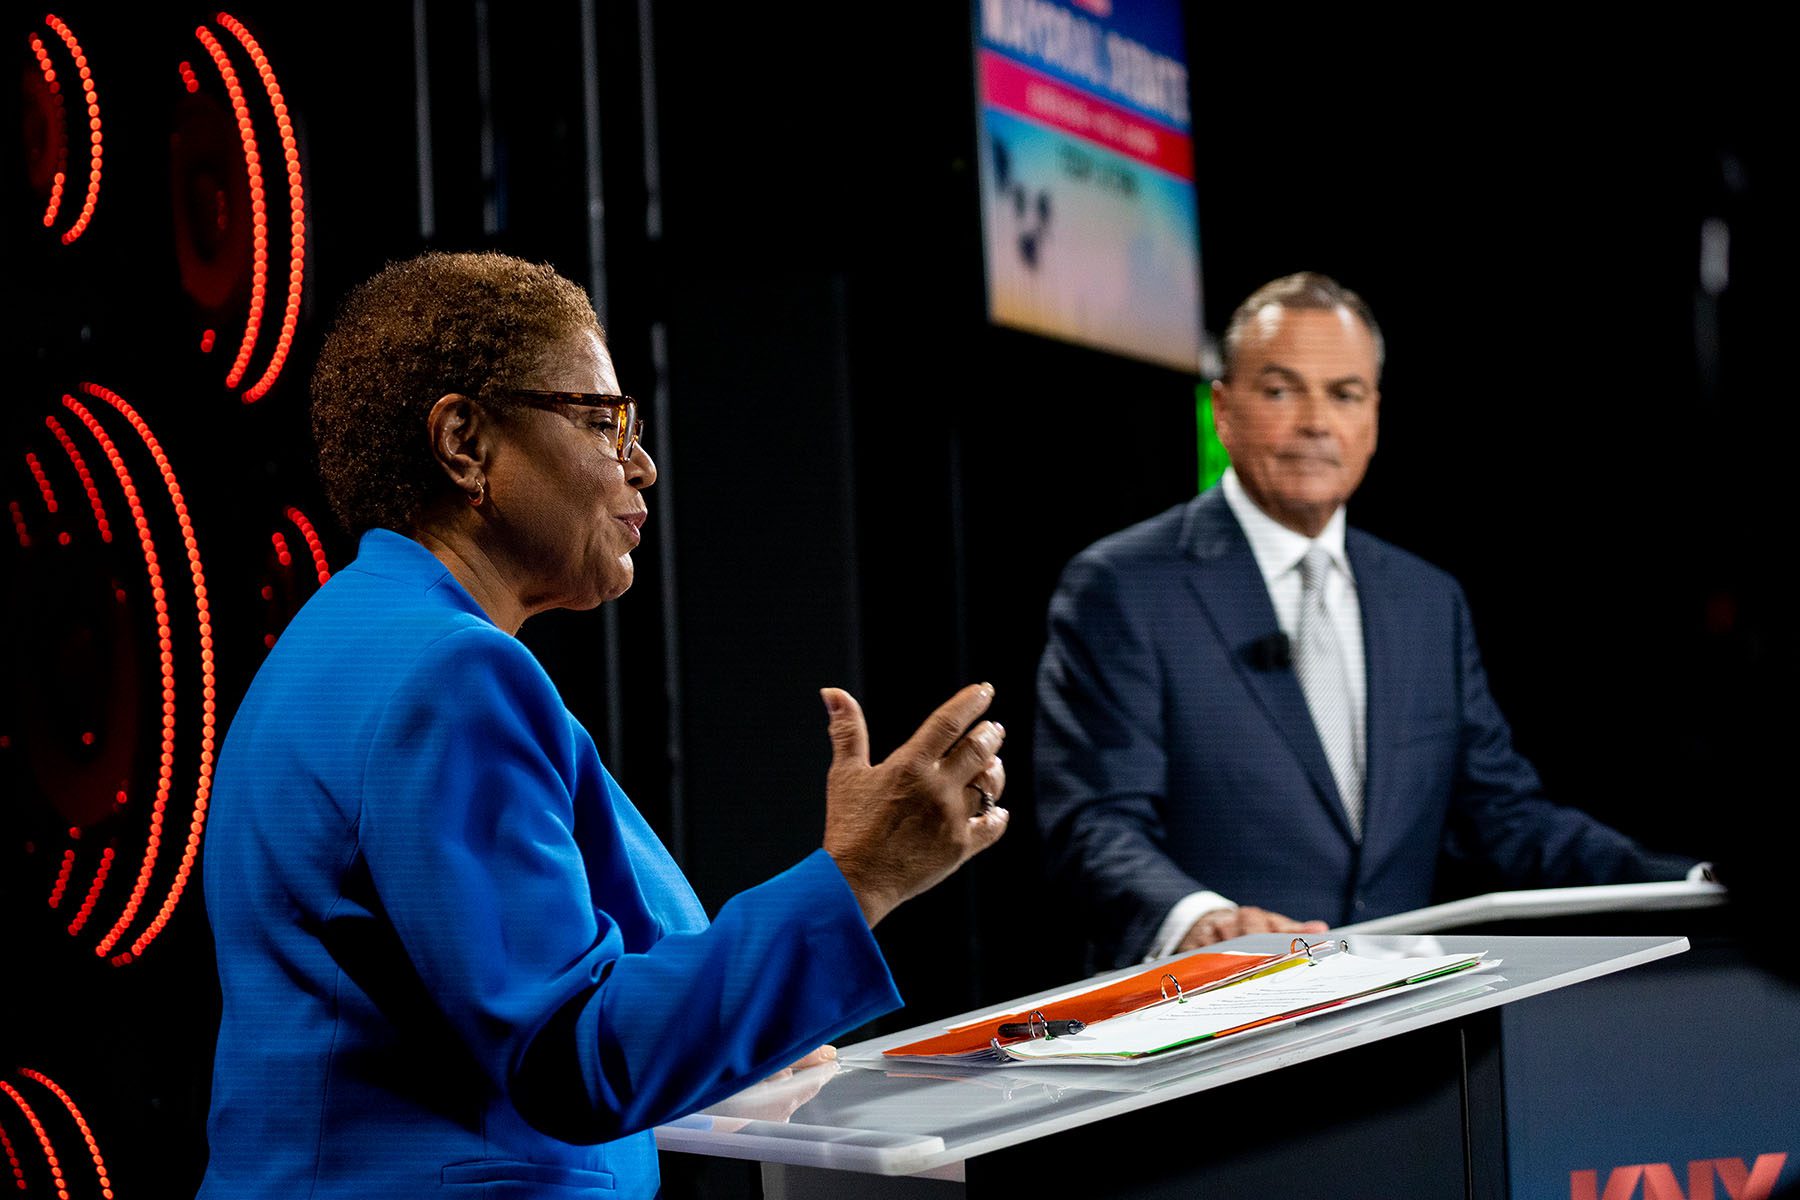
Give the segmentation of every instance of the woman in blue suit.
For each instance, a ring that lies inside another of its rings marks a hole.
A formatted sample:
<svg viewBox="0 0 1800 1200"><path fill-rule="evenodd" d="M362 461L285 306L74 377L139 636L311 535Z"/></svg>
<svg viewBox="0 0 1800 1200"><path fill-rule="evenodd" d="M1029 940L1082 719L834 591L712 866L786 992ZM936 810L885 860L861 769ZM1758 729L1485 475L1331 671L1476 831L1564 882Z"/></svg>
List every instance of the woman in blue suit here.
<svg viewBox="0 0 1800 1200"><path fill-rule="evenodd" d="M312 389L322 477L338 517L361 538L358 556L308 603L275 646L238 711L220 759L204 873L224 996L209 1127L211 1155L202 1197L653 1195L659 1180L651 1127L727 1096L900 1002L869 929L891 908L941 879L1004 832L1000 726L982 720L992 689L964 688L887 761L871 767L861 711L847 692L824 690L833 746L823 847L786 872L732 899L710 923L679 870L605 768L537 662L512 636L528 616L552 608L589 609L628 588L656 468L640 443L636 405L623 395L586 294L547 268L496 255L431 255L391 266L352 294L322 351Z"/></svg>

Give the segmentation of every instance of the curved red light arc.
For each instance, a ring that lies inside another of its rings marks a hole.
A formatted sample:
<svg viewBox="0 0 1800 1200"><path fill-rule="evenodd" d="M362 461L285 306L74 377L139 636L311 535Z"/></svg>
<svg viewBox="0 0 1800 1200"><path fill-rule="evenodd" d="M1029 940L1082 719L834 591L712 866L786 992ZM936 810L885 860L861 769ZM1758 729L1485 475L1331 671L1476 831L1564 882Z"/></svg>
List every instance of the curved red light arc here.
<svg viewBox="0 0 1800 1200"><path fill-rule="evenodd" d="M300 532L307 545L309 553L312 558L318 583L322 586L329 581L331 573L321 540L313 524L300 509L294 506L288 506L284 513Z"/></svg>
<svg viewBox="0 0 1800 1200"><path fill-rule="evenodd" d="M176 477L166 455L152 431L133 407L115 392L89 381L80 385L87 394L112 406L131 424L158 467L178 521L193 589L201 664L202 686L200 751L193 809L181 860L163 902L147 928L138 935L128 951L129 957L138 957L166 926L186 887L197 859L209 806L216 745L216 683L213 636L204 570L188 509ZM165 715L173 716L173 697L165 697Z"/></svg>
<svg viewBox="0 0 1800 1200"><path fill-rule="evenodd" d="M60 1200L68 1200L68 1193L61 1166L47 1132L35 1111L25 1099L11 1084L0 1079L0 1091L10 1097L23 1114L37 1138L49 1169Z"/></svg>
<svg viewBox="0 0 1800 1200"><path fill-rule="evenodd" d="M16 537L21 548L28 548L33 544L20 505L16 500L8 500L8 508L14 527Z"/></svg>
<svg viewBox="0 0 1800 1200"><path fill-rule="evenodd" d="M86 1144L104 1200L113 1200L113 1193L103 1158L91 1129L80 1109L66 1091L54 1081L40 1072L27 1068L20 1068L20 1075L41 1085L59 1100L73 1119Z"/></svg>
<svg viewBox="0 0 1800 1200"><path fill-rule="evenodd" d="M93 879L89 885L77 913L68 926L68 933L72 936L78 935L92 915L110 873L116 854L115 849L110 846L104 849Z"/></svg>
<svg viewBox="0 0 1800 1200"><path fill-rule="evenodd" d="M60 85L46 46L36 33L27 36L48 89L55 102L57 123L66 129L66 116ZM52 185L42 222L47 229L54 226L64 193L66 158L66 136L58 152L58 159L52 179Z"/></svg>
<svg viewBox="0 0 1800 1200"><path fill-rule="evenodd" d="M45 422L63 449L86 493L95 519L97 530L103 542L108 543L112 542L112 533L99 490L84 459L71 437L53 415L46 415Z"/></svg>
<svg viewBox="0 0 1800 1200"><path fill-rule="evenodd" d="M68 26L53 14L46 14L45 22L60 38L72 57L83 88L89 133L90 163L88 187L81 211L72 226L60 237L64 245L71 244L81 236L93 219L101 184L103 152L102 128L96 91L87 59L78 41Z"/></svg>
<svg viewBox="0 0 1800 1200"><path fill-rule="evenodd" d="M252 121L243 90L225 48L204 25L196 28L195 35L208 52L226 88L238 127L248 176L253 228L252 289L245 330L236 356L226 376L226 387L235 388L244 377L259 334L267 287L267 225L265 199L259 154Z"/></svg>
<svg viewBox="0 0 1800 1200"><path fill-rule="evenodd" d="M41 464L33 452L27 451L24 456L27 467L38 487L47 513L53 515L57 513L59 508L52 486Z"/></svg>
<svg viewBox="0 0 1800 1200"><path fill-rule="evenodd" d="M220 11L215 20L236 38L250 55L268 96L282 146L288 187L290 221L289 226L290 247L288 285L281 328L273 354L262 376L243 393L243 401L252 403L261 398L273 385L289 354L298 320L304 282L306 233L304 211L304 189L295 131L279 82L265 53L246 27L228 13Z"/></svg>
<svg viewBox="0 0 1800 1200"><path fill-rule="evenodd" d="M306 234L304 210L304 189L296 134L279 82L265 53L246 27L228 13L220 11L215 20L233 35L250 55L266 91L276 123L283 151L289 198L289 241L290 247L288 285L281 327L273 354L262 376L243 393L243 401L251 404L267 393L277 379L290 352L298 320L304 283Z"/></svg>
<svg viewBox="0 0 1800 1200"><path fill-rule="evenodd" d="M11 1169L14 1175L17 1189L24 1192L28 1187L20 1161L13 1143L5 1128L4 1123L0 1121L0 1150L4 1151Z"/></svg>
<svg viewBox="0 0 1800 1200"><path fill-rule="evenodd" d="M63 403L94 436L112 467L125 496L138 533L154 601L162 679L163 715L159 776L144 856L136 883L120 917L95 949L96 956L105 956L122 936L142 905L158 855L164 818L172 788L175 744L175 682L173 641L159 560L147 517L134 483L121 453L98 420L74 396L64 395Z"/></svg>
<svg viewBox="0 0 1800 1200"><path fill-rule="evenodd" d="M48 899L48 906L53 909L58 908L65 894L75 863L77 855L76 849L72 846L65 849L61 864Z"/></svg>

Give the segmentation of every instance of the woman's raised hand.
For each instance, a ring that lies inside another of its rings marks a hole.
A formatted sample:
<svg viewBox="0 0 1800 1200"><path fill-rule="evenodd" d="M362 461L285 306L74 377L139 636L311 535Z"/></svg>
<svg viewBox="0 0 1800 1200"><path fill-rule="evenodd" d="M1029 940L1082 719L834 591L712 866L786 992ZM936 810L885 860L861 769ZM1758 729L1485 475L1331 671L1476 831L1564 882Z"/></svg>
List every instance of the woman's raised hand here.
<svg viewBox="0 0 1800 1200"><path fill-rule="evenodd" d="M986 711L994 695L991 685L967 686L929 716L909 740L879 764L870 765L868 731L859 703L846 691L828 687L820 693L828 711L833 757L827 780L827 810L824 847L837 862L872 927L897 905L937 884L1004 833L1010 814L991 802L1005 789L1005 767L997 755L1006 735L1003 726L989 720L972 725Z"/></svg>

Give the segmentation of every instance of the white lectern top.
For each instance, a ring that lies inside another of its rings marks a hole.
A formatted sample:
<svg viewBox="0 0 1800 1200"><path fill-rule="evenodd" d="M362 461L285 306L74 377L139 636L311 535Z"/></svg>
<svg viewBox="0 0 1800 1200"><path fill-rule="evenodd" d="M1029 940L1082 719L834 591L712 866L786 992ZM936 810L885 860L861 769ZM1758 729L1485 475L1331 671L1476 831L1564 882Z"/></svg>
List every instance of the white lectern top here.
<svg viewBox="0 0 1800 1200"><path fill-rule="evenodd" d="M1026 1010L1048 992L960 1014L844 1048L838 1063L757 1085L721 1104L656 1129L657 1145L666 1150L886 1175L922 1175L959 1180L967 1158L1475 1013L1683 952L1689 945L1682 937L1558 937L1411 936L1351 933L1351 949L1360 956L1419 956L1485 951L1502 966L1429 989L1263 1031L1233 1036L1198 1054L1132 1066L1043 1065L988 1067L887 1062L880 1052L987 1013ZM1266 953L1286 951L1291 937L1256 934L1216 948Z"/></svg>
<svg viewBox="0 0 1800 1200"><path fill-rule="evenodd" d="M1434 933L1505 920L1539 919L1607 913L1635 913L1674 911L1719 907L1727 902L1727 888L1712 882L1673 881L1521 890L1489 893L1357 923L1335 931L1338 935L1386 933Z"/></svg>

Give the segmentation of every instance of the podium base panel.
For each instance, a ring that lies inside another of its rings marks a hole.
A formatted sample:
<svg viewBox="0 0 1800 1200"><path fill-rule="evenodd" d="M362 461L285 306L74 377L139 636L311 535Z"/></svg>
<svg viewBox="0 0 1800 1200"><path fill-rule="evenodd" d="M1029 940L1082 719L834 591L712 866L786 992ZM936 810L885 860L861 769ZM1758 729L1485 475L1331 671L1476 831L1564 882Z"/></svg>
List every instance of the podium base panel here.
<svg viewBox="0 0 1800 1200"><path fill-rule="evenodd" d="M910 1177L884 1177L823 1169L764 1164L763 1183L766 1200L812 1200L852 1196L883 1200L946 1200L1031 1194L1147 1200L1270 1196L1340 1200L1348 1196L1404 1196L1412 1200L1504 1200L1508 1192L1497 1013L1404 1035L970 1158L964 1164L964 1182Z"/></svg>
<svg viewBox="0 0 1800 1200"><path fill-rule="evenodd" d="M838 1200L852 1196L862 1200L957 1200L967 1194L963 1183L939 1179L879 1176L819 1168L766 1163L762 1167L763 1200Z"/></svg>

